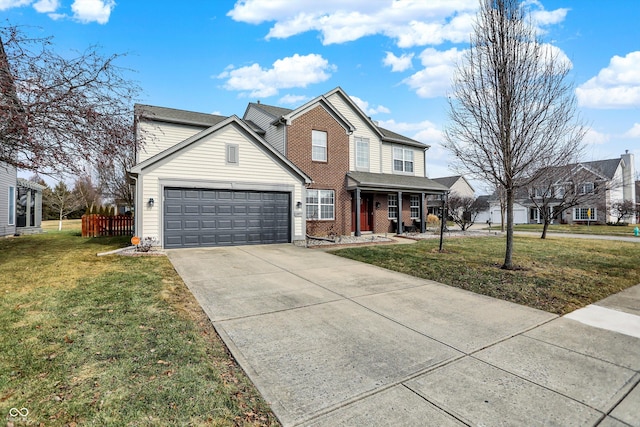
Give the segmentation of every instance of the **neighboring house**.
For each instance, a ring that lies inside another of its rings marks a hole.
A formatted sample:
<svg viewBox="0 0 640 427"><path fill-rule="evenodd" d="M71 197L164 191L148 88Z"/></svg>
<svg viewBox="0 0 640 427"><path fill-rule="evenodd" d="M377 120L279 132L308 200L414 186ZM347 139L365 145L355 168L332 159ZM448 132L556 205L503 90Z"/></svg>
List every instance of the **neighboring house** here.
<svg viewBox="0 0 640 427"><path fill-rule="evenodd" d="M573 164L563 167L564 172L559 173L549 181L551 185L545 184L544 189L535 184L528 188L523 188L518 191L514 203L514 224L535 223L543 223L543 218L539 207L543 201L555 221L570 224L601 223L614 222L618 219L611 215L611 207L613 203L628 200L636 200L634 155L628 151L619 158ZM492 222L500 222L500 204L496 197L492 197L490 201L490 217ZM556 212L567 196L570 190L578 202L576 206L571 206L562 213ZM623 219L630 223L637 223L634 215Z"/></svg>
<svg viewBox="0 0 640 427"><path fill-rule="evenodd" d="M17 172L16 167L0 162L0 237L17 235L38 233L41 232L42 210L42 193L44 187L36 183L21 178L17 178Z"/></svg>
<svg viewBox="0 0 640 427"><path fill-rule="evenodd" d="M4 162L0 162L0 237L7 236L11 236L16 234L16 197L17 171L15 167Z"/></svg>
<svg viewBox="0 0 640 427"><path fill-rule="evenodd" d="M452 176L436 178L432 179L448 188L449 188L450 194L454 194L460 197L468 197L475 198L475 191L468 181L464 177L460 175L455 175L457 176Z"/></svg>
<svg viewBox="0 0 640 427"><path fill-rule="evenodd" d="M337 88L293 110L256 103L249 104L242 119L141 105L136 106L137 139L144 141L144 148L137 153L137 164L131 171L136 183L136 229L139 236L155 238L165 247L207 246L283 242L305 239L305 235L340 235L402 231L402 225L423 227L427 194L443 194L448 188L425 177L425 152L429 146L380 127L362 112L341 88Z"/></svg>

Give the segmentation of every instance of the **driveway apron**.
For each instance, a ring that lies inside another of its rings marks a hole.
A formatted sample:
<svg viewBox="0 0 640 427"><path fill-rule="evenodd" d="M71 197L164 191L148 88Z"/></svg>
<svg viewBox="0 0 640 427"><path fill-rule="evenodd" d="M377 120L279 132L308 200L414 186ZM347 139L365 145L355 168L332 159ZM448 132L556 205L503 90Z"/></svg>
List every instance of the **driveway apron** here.
<svg viewBox="0 0 640 427"><path fill-rule="evenodd" d="M284 426L469 425L640 425L640 338L591 326L585 323L395 272L294 245L259 245L253 246L168 251L169 258L238 362L250 377ZM621 298L608 304L638 304Z"/></svg>

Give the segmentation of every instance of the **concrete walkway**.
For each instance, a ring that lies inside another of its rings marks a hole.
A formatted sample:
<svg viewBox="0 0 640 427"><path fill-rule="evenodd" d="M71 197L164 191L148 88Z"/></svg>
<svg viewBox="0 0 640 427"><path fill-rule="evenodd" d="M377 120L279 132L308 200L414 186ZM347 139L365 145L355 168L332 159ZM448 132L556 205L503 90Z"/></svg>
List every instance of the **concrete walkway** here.
<svg viewBox="0 0 640 427"><path fill-rule="evenodd" d="M493 425L596 426L640 426L640 338L563 317L330 255L324 252L287 245L269 245L168 251L168 257L211 319L218 333L285 426L422 426ZM601 307L635 316L640 315L640 286L603 301Z"/></svg>

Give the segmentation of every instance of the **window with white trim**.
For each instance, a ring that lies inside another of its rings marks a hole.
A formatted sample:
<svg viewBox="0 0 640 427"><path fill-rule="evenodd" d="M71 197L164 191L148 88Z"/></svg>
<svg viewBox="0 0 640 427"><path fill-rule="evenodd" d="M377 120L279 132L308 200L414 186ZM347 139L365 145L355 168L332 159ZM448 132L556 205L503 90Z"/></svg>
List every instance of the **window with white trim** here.
<svg viewBox="0 0 640 427"><path fill-rule="evenodd" d="M558 185L554 187L554 197L558 199L560 199L564 198L565 192L565 187L561 185Z"/></svg>
<svg viewBox="0 0 640 427"><path fill-rule="evenodd" d="M314 220L334 220L335 203L334 190L322 190L308 189L306 192L306 205L307 219Z"/></svg>
<svg viewBox="0 0 640 427"><path fill-rule="evenodd" d="M237 144L226 144L226 164L233 165L238 165L239 163L239 145Z"/></svg>
<svg viewBox="0 0 640 427"><path fill-rule="evenodd" d="M397 219L398 217L398 199L397 194L389 194L388 197L388 218L391 219Z"/></svg>
<svg viewBox="0 0 640 427"><path fill-rule="evenodd" d="M421 197L418 195L411 195L410 198L410 215L411 219L419 219L420 217L420 201Z"/></svg>
<svg viewBox="0 0 640 427"><path fill-rule="evenodd" d="M318 161L327 162L327 132L322 131L312 130L312 161Z"/></svg>
<svg viewBox="0 0 640 427"><path fill-rule="evenodd" d="M15 187L9 185L8 190L8 225L15 225L15 204L16 202Z"/></svg>
<svg viewBox="0 0 640 427"><path fill-rule="evenodd" d="M410 173L414 173L414 152L412 149L400 147L393 147L393 168L394 172Z"/></svg>
<svg viewBox="0 0 640 427"><path fill-rule="evenodd" d="M367 138L356 137L355 140L356 164L356 169L365 170L369 171L369 139Z"/></svg>
<svg viewBox="0 0 640 427"><path fill-rule="evenodd" d="M578 189L578 193L582 195L583 194L588 194L593 192L594 190L594 183L590 182L586 182L581 184L580 184Z"/></svg>
<svg viewBox="0 0 640 427"><path fill-rule="evenodd" d="M585 221L589 220L593 221L597 219L597 208L580 207L578 208L574 208L573 213L573 219L576 221Z"/></svg>

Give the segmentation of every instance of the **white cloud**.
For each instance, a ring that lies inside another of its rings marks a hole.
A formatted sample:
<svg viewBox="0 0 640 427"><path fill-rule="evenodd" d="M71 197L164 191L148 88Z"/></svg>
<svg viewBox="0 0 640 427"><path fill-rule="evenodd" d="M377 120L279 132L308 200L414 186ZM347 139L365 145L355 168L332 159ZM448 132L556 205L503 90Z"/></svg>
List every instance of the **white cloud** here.
<svg viewBox="0 0 640 427"><path fill-rule="evenodd" d="M308 96L286 94L288 95L283 96L279 101L279 104L284 105L293 105L298 106L302 104L310 98L306 97Z"/></svg>
<svg viewBox="0 0 640 427"><path fill-rule="evenodd" d="M256 97L267 97L277 95L280 89L303 88L311 84L322 82L327 80L331 77L331 73L337 69L319 54L304 55L294 54L294 56L276 60L270 69L264 69L258 64L237 68L231 66L226 68L224 72L216 77L227 80L223 87L228 90L243 91L243 96Z"/></svg>
<svg viewBox="0 0 640 427"><path fill-rule="evenodd" d="M595 130L591 128L587 132L583 140L584 143L588 145L601 145L609 142L611 138L609 134L602 133Z"/></svg>
<svg viewBox="0 0 640 427"><path fill-rule="evenodd" d="M397 122L392 119L391 120L381 121L379 122L380 126L401 134L409 136L413 139L430 145L437 144L443 140L442 131L435 124L428 120L415 123L403 122Z"/></svg>
<svg viewBox="0 0 640 427"><path fill-rule="evenodd" d="M268 22L275 22L265 38L286 38L309 31L319 31L323 45L343 43L374 34L381 34L396 40L397 45L402 48L430 45L438 45L448 41L456 43L468 41L478 4L477 0L310 0L301 1L274 0L239 0L227 15L236 21L257 24ZM557 24L565 19L568 9L559 9L547 12L538 0L531 0L530 3L533 20L539 25Z"/></svg>
<svg viewBox="0 0 640 427"><path fill-rule="evenodd" d="M629 52L625 57L615 56L611 59L609 65L600 71L597 75L578 87L576 93L580 105L585 107L606 109L607 108L636 108L640 106L640 73L637 72L640 68L640 51Z"/></svg>
<svg viewBox="0 0 640 427"><path fill-rule="evenodd" d="M383 65L391 67L392 72L401 72L413 67L412 66L412 60L415 54L402 54L399 58L391 52L386 52L386 56L383 60Z"/></svg>
<svg viewBox="0 0 640 427"><path fill-rule="evenodd" d="M539 0L528 0L524 2L524 6L528 8L533 22L539 26L544 26L557 24L565 20L567 14L570 9L565 8L561 8L551 11L547 11Z"/></svg>
<svg viewBox="0 0 640 427"><path fill-rule="evenodd" d="M0 0L0 11L3 10L7 10L12 8L25 6L31 4L32 0Z"/></svg>
<svg viewBox="0 0 640 427"><path fill-rule="evenodd" d="M96 22L100 24L104 24L108 22L112 10L115 6L115 0L74 0L71 6L74 18L83 23Z"/></svg>
<svg viewBox="0 0 640 427"><path fill-rule="evenodd" d="M318 31L325 45L356 40L367 35L382 34L397 40L399 47L409 47L418 45L437 44L447 41L463 41L469 35L471 19L478 6L477 0L376 0L310 0L294 2L282 0L246 0L237 2L234 7L228 14L233 20L255 24L266 22L274 22L266 38L286 38L309 31Z"/></svg>
<svg viewBox="0 0 640 427"><path fill-rule="evenodd" d="M627 131L623 136L623 137L628 138L640 138L640 123L635 123L632 128Z"/></svg>
<svg viewBox="0 0 640 427"><path fill-rule="evenodd" d="M441 51L431 48L426 48L420 55L421 62L424 68L411 76L402 81L414 90L421 98L431 98L440 96L444 96L451 86L451 79L455 71L457 62L460 58L464 51L453 48L446 51Z"/></svg>
<svg viewBox="0 0 640 427"><path fill-rule="evenodd" d="M390 113L390 110L388 108L381 105L373 107L374 106L370 106L368 102L361 99L355 96L349 96L354 102L363 112L369 116L381 113Z"/></svg>
<svg viewBox="0 0 640 427"><path fill-rule="evenodd" d="M40 0L33 4L33 8L40 13L50 13L54 12L58 9L60 5L58 0Z"/></svg>

